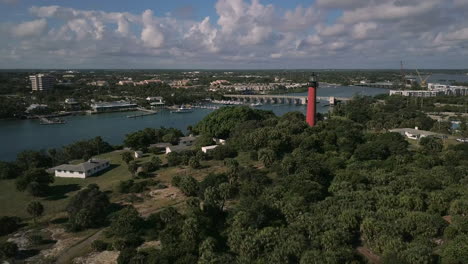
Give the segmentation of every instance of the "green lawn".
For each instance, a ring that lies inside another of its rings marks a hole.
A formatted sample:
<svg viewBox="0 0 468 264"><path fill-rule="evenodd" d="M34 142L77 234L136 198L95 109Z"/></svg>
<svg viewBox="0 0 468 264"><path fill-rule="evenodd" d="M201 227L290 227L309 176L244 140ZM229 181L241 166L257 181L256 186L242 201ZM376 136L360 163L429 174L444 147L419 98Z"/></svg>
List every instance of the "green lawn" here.
<svg viewBox="0 0 468 264"><path fill-rule="evenodd" d="M105 172L97 176L84 179L55 178L55 182L51 185L53 195L49 197L41 198L34 197L29 195L25 192L17 192L14 180L4 180L0 181L0 215L16 216L23 217L29 217L26 211L26 207L28 203L34 200L40 201L45 206L45 215L51 217L64 210L70 197L74 195L79 189L93 183L99 185L101 189L105 191L114 189L120 180L129 180L131 177L126 165L121 163L120 152L110 152L97 157L110 160L111 168Z"/></svg>
<svg viewBox="0 0 468 264"><path fill-rule="evenodd" d="M111 201L116 201L121 200L122 196L114 191L120 181L132 179L132 177L128 170L127 166L121 159L122 150L96 156L98 158L110 160L111 167L102 174L84 179L62 178L55 178L55 182L51 186L53 195L46 197L34 197L24 192L16 191L15 180L4 180L0 181L0 215L17 216L24 218L30 217L26 211L27 204L31 201L38 200L44 205L45 209L43 220L55 218L61 216L66 216L63 212L71 197L82 188L90 184L97 184L104 191L113 191L110 195ZM180 166L160 169L155 174L155 179L159 180L166 185L170 185L173 175L190 175L200 181L210 173L215 173L226 172L222 161L209 160L211 161L201 161L202 169L193 169L188 166ZM143 158L136 160L140 164L148 161L155 155L151 154L146 154ZM249 163L247 153L242 153L241 158L241 164L245 165ZM161 161L166 162L165 155L160 155Z"/></svg>

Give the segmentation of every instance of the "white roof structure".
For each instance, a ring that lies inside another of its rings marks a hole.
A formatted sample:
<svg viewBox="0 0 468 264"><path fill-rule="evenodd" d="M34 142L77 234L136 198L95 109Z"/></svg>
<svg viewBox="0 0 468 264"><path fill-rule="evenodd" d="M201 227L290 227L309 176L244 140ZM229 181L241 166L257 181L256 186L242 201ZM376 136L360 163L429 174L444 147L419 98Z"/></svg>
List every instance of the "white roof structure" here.
<svg viewBox="0 0 468 264"><path fill-rule="evenodd" d="M214 149L218 147L220 145L213 145L211 146L206 146L201 148L202 152L207 153L209 151Z"/></svg>
<svg viewBox="0 0 468 264"><path fill-rule="evenodd" d="M87 161L76 165L70 164L63 164L52 168L47 171L51 172L55 172L55 177L76 178L85 178L89 176L93 175L109 167L110 165L109 161L105 160L91 159Z"/></svg>

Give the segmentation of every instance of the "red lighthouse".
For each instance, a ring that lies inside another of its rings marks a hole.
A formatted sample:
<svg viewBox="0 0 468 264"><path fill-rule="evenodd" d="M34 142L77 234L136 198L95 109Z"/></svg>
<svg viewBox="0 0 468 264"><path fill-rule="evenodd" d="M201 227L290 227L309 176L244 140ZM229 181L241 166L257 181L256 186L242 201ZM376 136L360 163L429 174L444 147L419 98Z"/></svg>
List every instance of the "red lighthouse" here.
<svg viewBox="0 0 468 264"><path fill-rule="evenodd" d="M319 85L317 76L313 73L310 78L309 80L308 87L308 100L306 117L306 121L311 127L315 126L316 112L316 92Z"/></svg>

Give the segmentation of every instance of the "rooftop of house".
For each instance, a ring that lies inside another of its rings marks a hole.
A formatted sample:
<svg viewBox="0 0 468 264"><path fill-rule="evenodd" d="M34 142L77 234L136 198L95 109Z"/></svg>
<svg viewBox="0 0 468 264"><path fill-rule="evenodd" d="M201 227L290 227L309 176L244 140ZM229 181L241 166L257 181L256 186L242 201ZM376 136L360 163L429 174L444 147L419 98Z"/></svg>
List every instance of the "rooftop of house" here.
<svg viewBox="0 0 468 264"><path fill-rule="evenodd" d="M169 146L165 148L169 148L171 152L176 152L183 151L191 149L191 146L181 145L176 145L172 146Z"/></svg>
<svg viewBox="0 0 468 264"><path fill-rule="evenodd" d="M191 136L180 137L179 141L192 141L196 140L197 137L190 135Z"/></svg>
<svg viewBox="0 0 468 264"><path fill-rule="evenodd" d="M204 149L208 149L206 150L213 149L214 149L220 145L212 145L210 146L205 146L201 148Z"/></svg>
<svg viewBox="0 0 468 264"><path fill-rule="evenodd" d="M165 148L173 145L169 143L155 143L157 144L152 144L148 147L153 148Z"/></svg>
<svg viewBox="0 0 468 264"><path fill-rule="evenodd" d="M78 172L85 172L89 170L99 166L103 164L110 162L107 160L91 159L87 161L76 165L70 164L63 164L52 168L49 170L54 170L54 171L58 170L62 170Z"/></svg>

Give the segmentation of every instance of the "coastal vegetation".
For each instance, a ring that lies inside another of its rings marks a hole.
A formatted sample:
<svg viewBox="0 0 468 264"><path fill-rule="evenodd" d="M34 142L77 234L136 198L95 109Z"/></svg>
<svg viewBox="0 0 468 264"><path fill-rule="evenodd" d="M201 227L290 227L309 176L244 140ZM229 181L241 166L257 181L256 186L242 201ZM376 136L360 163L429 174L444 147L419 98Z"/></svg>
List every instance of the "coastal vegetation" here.
<svg viewBox="0 0 468 264"><path fill-rule="evenodd" d="M135 150L145 150L144 158L134 159L131 153L111 146L99 139L80 142L55 151L66 154L63 160L49 151L21 153L16 162L0 164L3 186L16 179L25 191L32 182L43 182L49 189L40 201L45 207L41 217L32 215L40 225L64 216L63 225L70 233L95 229L105 232L88 247L98 251L111 250L119 252L117 263L366 263L371 255L383 263L467 263L468 230L466 226L468 206L468 144L448 144L446 139L424 138L417 142L409 141L399 134L387 132L392 128L417 126L429 130L438 130L437 123L421 111L420 104L398 97L357 97L348 103L336 107L333 112L322 118L315 127L308 127L303 114L292 112L279 117L270 112L243 107L226 107L213 112L193 127L192 132L200 136L193 149L164 155L148 152L149 145L162 142L175 142L181 135L180 130L150 128L127 135L125 145ZM40 180L45 169L58 163L88 156L110 159L113 169L99 176L81 180L58 179L54 182ZM20 228L21 221L30 221L25 215L15 219L14 210L7 210L11 214L1 218L3 235L10 234ZM50 190L65 183L78 185L53 202L46 199L55 193ZM225 138L226 143L207 153L200 152L199 147L208 144L208 138ZM17 253L12 244L2 244L3 259L14 257ZM62 204L61 210L51 210L50 203ZM142 247L150 242L157 242L157 246ZM10 194L18 195L16 191L4 189ZM151 196L166 192L166 196ZM13 168L20 168L15 174Z"/></svg>

